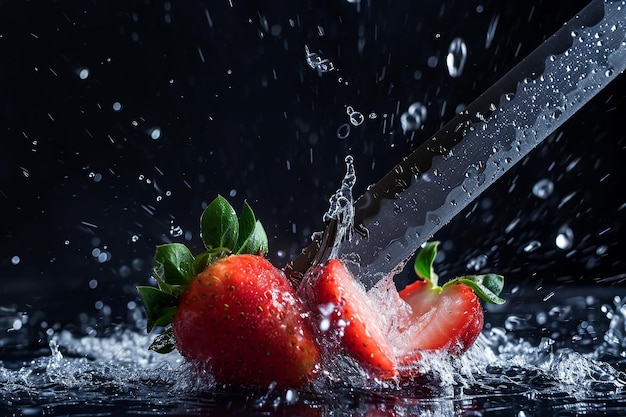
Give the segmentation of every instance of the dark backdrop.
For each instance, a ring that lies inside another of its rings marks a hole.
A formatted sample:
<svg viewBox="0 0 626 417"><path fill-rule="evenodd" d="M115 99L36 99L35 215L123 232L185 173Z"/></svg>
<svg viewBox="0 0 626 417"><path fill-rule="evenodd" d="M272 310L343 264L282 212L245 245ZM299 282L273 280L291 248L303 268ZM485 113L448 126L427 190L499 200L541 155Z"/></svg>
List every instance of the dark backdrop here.
<svg viewBox="0 0 626 417"><path fill-rule="evenodd" d="M0 1L0 308L27 312L35 320L69 324L87 316L108 317L106 324L128 321L128 303L137 301L134 286L148 282L150 261L155 244L179 240L200 251L198 220L203 206L220 192L238 208L246 198L267 227L271 260L282 266L308 243L311 232L321 229L328 198L340 184L347 153L355 156L358 181L355 192L359 194L497 79L584 6L585 1L515 2L483 1L452 2L343 0L282 2L227 0L194 1ZM445 242L439 269L451 275L479 269L505 273L508 293L524 288L534 291L547 284L620 285L626 273L622 260L626 242L624 234L626 143L624 129L626 79L622 76L519 166L503 178L435 237ZM459 78L450 77L444 61L452 39L462 37L468 50L466 66ZM424 103L428 113L420 130L404 132L399 117L414 101ZM336 130L348 122L347 105L362 113L366 120L341 139ZM307 64L305 48L334 63L332 72L320 73ZM532 195L533 185L544 178L554 182L554 192L545 200ZM563 225L573 230L573 246L563 251L554 242ZM531 251L527 244L537 241L542 246Z"/></svg>

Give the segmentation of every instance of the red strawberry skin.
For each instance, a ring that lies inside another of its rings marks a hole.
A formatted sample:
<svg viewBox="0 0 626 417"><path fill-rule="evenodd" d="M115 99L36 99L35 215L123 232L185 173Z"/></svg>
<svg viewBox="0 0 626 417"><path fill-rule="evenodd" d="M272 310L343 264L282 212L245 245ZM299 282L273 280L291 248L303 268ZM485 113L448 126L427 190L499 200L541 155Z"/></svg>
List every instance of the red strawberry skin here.
<svg viewBox="0 0 626 417"><path fill-rule="evenodd" d="M310 381L314 376L319 359L319 352L305 318L305 310L282 272L261 256L251 255L233 255L216 261L195 277L182 294L172 326L177 349L189 361L206 361L218 383L257 386L266 386L273 382L282 387L297 387Z"/></svg>
<svg viewBox="0 0 626 417"><path fill-rule="evenodd" d="M433 289L428 282L419 280L411 284L399 292L400 297L409 304L412 310L411 326L407 330L407 337L403 337L405 344L398 354L399 363L407 364L420 358L420 351L443 351L457 355L463 353L472 345L483 329L484 320L483 311L478 297L470 287L461 283Z"/></svg>
<svg viewBox="0 0 626 417"><path fill-rule="evenodd" d="M298 293L305 301L311 310L318 311L331 307L333 311L326 317L320 317L321 321L326 318L330 321L329 328L320 330L319 338L324 339L329 339L329 332L338 332L342 333L339 343L346 353L356 360L361 366L379 376L393 376L395 369L392 350L381 327L380 320L371 306L364 290L345 267L339 259L331 259L318 270L308 274L300 285Z"/></svg>

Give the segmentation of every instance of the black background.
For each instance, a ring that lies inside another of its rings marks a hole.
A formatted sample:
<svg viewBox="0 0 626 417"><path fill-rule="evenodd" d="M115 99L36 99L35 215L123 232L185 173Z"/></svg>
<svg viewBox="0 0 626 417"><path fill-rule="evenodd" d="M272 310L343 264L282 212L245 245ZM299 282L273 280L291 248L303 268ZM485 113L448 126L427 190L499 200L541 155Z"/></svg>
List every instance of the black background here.
<svg viewBox="0 0 626 417"><path fill-rule="evenodd" d="M226 195L237 209L247 198L269 233L271 260L281 267L309 242L311 232L322 229L322 216L344 173L343 158L349 153L355 157L357 177L356 196L453 116L459 105L468 104L584 6L582 1L479 2L365 1L191 1L15 1L0 1L0 306L25 312L46 322L73 323L80 316L108 316L106 324L128 321L128 302L137 301L134 286L148 282L154 245L179 240L199 252L198 220L203 206L219 194ZM621 285L626 273L623 263L626 147L624 127L626 81L623 75L436 236L445 245L439 268L444 276L468 272L468 261L486 255L484 269L507 275L506 294L541 290L544 285ZM449 44L456 36L464 39L469 51L462 77L450 78L444 63ZM399 116L417 100L425 105L429 113L420 131L404 133ZM305 47L334 62L335 71L321 74L307 65ZM366 121L341 140L336 129L348 122L347 105L364 114ZM570 250L559 250L553 242L563 224L574 230L574 244ZM544 177L554 182L555 192L546 200L532 196L532 186ZM534 239L543 245L528 254L523 248ZM150 138L155 127L162 132L157 139ZM179 226L183 236L171 236Z"/></svg>

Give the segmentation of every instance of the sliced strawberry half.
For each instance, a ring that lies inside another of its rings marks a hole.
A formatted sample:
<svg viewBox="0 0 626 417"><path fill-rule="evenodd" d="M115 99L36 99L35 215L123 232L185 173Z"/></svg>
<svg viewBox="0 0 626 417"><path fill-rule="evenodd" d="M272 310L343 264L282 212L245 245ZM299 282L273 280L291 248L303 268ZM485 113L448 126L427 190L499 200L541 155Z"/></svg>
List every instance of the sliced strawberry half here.
<svg viewBox="0 0 626 417"><path fill-rule="evenodd" d="M396 345L396 353L399 366L409 366L421 358L421 351L438 351L458 355L466 351L476 340L483 328L484 317L480 299L492 303L500 304L505 301L498 296L503 287L503 276L492 274L460 277L447 282L442 286L438 286L438 277L433 268L433 264L437 251L438 242L433 242L425 245L418 254L415 264L415 271L421 279L409 285L399 292L399 296L411 307L411 324L402 334L401 343Z"/></svg>
<svg viewBox="0 0 626 417"><path fill-rule="evenodd" d="M438 278L433 268L438 242L433 242L425 245L419 252L415 262L415 270L419 279L398 293L393 285L377 288L368 294L339 259L332 259L322 266L308 273L300 285L298 293L313 311L319 311L319 335L320 345L339 334L336 345L373 375L385 378L411 375L425 351L444 352L455 355L461 354L471 346L482 331L484 320L480 299L497 304L505 302L497 296L503 288L503 277L493 274L460 277L452 280L442 286L438 286Z"/></svg>
<svg viewBox="0 0 626 417"><path fill-rule="evenodd" d="M354 278L339 259L331 259L324 265L306 275L299 287L298 293L307 304L311 310L319 312L319 339L327 342L337 337L337 343L345 353L353 358L363 367L376 375L389 377L394 375L395 369L392 350L381 327L381 323L364 289Z"/></svg>

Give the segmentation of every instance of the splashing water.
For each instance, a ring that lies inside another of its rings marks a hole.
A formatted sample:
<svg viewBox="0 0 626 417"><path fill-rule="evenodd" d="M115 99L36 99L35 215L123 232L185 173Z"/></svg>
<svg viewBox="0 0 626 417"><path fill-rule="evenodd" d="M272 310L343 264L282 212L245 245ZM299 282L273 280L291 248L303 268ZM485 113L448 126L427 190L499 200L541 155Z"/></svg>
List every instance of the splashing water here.
<svg viewBox="0 0 626 417"><path fill-rule="evenodd" d="M568 412L589 413L596 409L615 410L626 403L626 310L625 300L619 297L607 302L599 298L587 301L587 309L575 309L579 297L564 298L568 304L558 307L564 314L538 326L560 329L561 334L534 340L523 337L523 331L509 330L489 322L473 347L465 355L455 359L439 354L426 354L418 367L423 376L411 382L387 382L367 379L364 371L347 358L337 358L320 372L318 379L310 386L295 390L278 390L271 386L264 390L233 390L216 385L210 374L200 372L182 360L178 354L160 355L147 350L151 337L135 330L118 328L108 336L92 337L75 335L68 331L61 331L50 337L48 352L39 354L28 360L3 360L0 364L0 409L21 415L61 415L70 409L83 415L124 414L161 415L165 413L198 414L228 410L259 416L264 412L285 413L303 409L320 411L320 416L350 410L364 413L384 406L400 415L423 413L434 416L445 416L458 411L522 410L537 413L556 407ZM582 336L582 323L592 324L602 333L588 349L573 349L574 335ZM485 316L495 322L504 317L495 312ZM593 318L593 311L601 311L603 316ZM543 306L534 304L533 311Z"/></svg>
<svg viewBox="0 0 626 417"><path fill-rule="evenodd" d="M352 190L356 181L356 176L353 157L349 155L345 157L346 171L340 187L329 199L329 209L323 216L323 221L327 222L333 219L337 221L338 226L334 246L331 257L337 256L335 250L344 238L349 239L353 230L354 212Z"/></svg>
<svg viewBox="0 0 626 417"><path fill-rule="evenodd" d="M316 70L320 76L324 73L332 72L335 69L334 64L330 59L324 58L317 53L313 52L309 50L308 46L305 46L305 58L307 63L312 69Z"/></svg>

